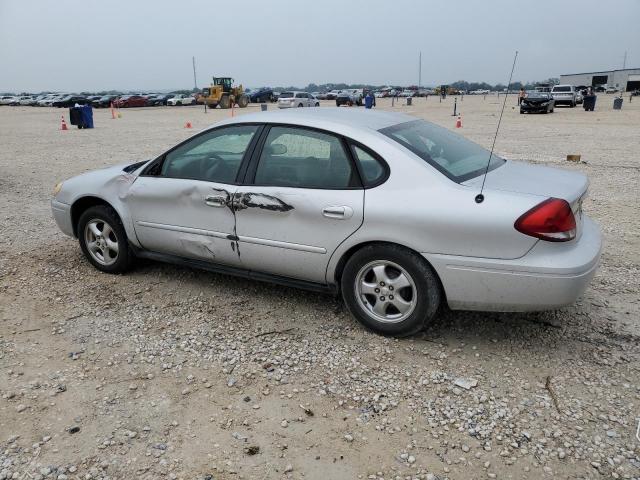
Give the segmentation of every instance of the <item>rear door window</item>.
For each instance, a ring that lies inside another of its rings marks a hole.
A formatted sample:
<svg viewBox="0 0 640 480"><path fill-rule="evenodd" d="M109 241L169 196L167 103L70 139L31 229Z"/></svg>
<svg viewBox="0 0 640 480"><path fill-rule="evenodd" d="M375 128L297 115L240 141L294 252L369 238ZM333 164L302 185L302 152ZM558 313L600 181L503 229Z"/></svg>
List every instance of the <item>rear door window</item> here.
<svg viewBox="0 0 640 480"><path fill-rule="evenodd" d="M257 185L323 189L346 189L359 186L357 175L346 152L340 139L334 135L309 129L279 126L271 127L267 137L258 162L254 183Z"/></svg>

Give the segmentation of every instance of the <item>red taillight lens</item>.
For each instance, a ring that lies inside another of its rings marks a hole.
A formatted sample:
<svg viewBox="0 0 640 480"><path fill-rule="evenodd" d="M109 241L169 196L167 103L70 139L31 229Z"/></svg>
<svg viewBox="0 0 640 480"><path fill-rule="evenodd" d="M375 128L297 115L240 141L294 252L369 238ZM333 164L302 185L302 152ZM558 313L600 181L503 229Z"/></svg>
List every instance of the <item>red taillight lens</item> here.
<svg viewBox="0 0 640 480"><path fill-rule="evenodd" d="M555 198L550 198L541 203L525 213L515 222L514 227L521 233L549 241L559 242L573 240L576 235L576 224L574 216L570 206L567 201Z"/></svg>

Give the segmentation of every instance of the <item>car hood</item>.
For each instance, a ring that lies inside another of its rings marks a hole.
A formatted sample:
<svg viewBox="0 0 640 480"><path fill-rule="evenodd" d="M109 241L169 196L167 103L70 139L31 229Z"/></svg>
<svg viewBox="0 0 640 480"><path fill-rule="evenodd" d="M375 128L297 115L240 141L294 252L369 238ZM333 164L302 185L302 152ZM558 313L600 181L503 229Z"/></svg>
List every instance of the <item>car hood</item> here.
<svg viewBox="0 0 640 480"><path fill-rule="evenodd" d="M551 98L537 97L535 97L531 98L527 97L528 98L524 98L524 101L528 103L537 104L550 102Z"/></svg>
<svg viewBox="0 0 640 480"><path fill-rule="evenodd" d="M503 165L489 172L486 179L485 190L496 190L535 195L547 198L552 197L564 199L572 204L584 195L588 188L589 182L587 176L582 173L544 166L514 161L508 161ZM480 187L483 179L481 175L464 183L466 185Z"/></svg>

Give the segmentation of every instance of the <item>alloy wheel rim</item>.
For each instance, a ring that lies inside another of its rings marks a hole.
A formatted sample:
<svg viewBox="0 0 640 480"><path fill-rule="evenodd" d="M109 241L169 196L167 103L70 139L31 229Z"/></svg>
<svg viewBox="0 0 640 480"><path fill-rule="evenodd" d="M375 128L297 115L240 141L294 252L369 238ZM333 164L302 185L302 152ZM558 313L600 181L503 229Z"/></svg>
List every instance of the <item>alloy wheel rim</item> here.
<svg viewBox="0 0 640 480"><path fill-rule="evenodd" d="M118 239L114 230L107 222L101 219L92 219L86 224L84 233L85 237L85 242L88 252L95 261L102 265L109 266L116 262L119 254L119 246Z"/></svg>
<svg viewBox="0 0 640 480"><path fill-rule="evenodd" d="M371 262L362 267L356 276L355 287L358 302L366 314L374 320L385 323L395 323L403 321L413 313L417 303L417 292L415 284L412 278L406 270L394 262L380 260Z"/></svg>

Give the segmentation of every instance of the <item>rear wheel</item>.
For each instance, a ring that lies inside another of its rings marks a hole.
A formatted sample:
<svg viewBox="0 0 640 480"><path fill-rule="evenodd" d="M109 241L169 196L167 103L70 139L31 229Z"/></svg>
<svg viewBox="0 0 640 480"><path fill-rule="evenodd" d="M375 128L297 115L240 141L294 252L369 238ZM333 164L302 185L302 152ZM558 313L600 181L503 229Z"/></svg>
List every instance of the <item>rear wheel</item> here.
<svg viewBox="0 0 640 480"><path fill-rule="evenodd" d="M303 106L303 105L301 102L299 105L298 103L298 108L302 108Z"/></svg>
<svg viewBox="0 0 640 480"><path fill-rule="evenodd" d="M398 336L410 335L419 332L435 315L441 302L441 291L439 282L435 274L424 258L405 248L393 245L369 245L356 252L346 263L341 280L341 288L344 301L352 315L365 326L379 333Z"/></svg>
<svg viewBox="0 0 640 480"><path fill-rule="evenodd" d="M80 216L77 229L80 246L85 256L94 267L104 272L111 273L121 273L129 269L133 262L133 253L129 246L126 233L119 217L113 208L105 205L98 205L88 209Z"/></svg>

